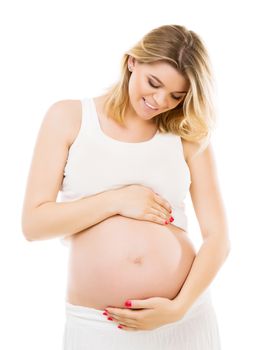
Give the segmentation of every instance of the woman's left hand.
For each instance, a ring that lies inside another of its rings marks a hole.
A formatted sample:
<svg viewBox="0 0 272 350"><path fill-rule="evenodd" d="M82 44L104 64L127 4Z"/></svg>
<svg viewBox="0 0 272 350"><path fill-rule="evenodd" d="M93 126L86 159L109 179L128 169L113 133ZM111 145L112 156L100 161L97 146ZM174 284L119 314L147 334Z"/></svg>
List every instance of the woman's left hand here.
<svg viewBox="0 0 272 350"><path fill-rule="evenodd" d="M125 308L106 307L107 314L108 313L107 317L111 317L113 320L108 322L115 322L123 327L122 329L130 331L147 330L151 330L164 325L170 323L174 322L178 320L182 317L182 313L178 308L175 301L167 298L159 297L153 297L148 299L140 300L130 300L131 307L126 301Z"/></svg>

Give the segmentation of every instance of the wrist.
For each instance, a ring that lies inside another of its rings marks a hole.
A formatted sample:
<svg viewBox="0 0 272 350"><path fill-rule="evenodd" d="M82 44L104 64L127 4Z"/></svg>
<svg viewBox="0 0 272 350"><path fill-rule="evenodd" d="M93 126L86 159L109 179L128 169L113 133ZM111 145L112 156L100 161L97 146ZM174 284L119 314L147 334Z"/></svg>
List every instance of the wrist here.
<svg viewBox="0 0 272 350"><path fill-rule="evenodd" d="M194 302L194 299L192 291L187 290L183 286L177 296L173 299L172 300L174 304L174 307L177 313L181 316L183 316L190 308Z"/></svg>
<svg viewBox="0 0 272 350"><path fill-rule="evenodd" d="M175 314L177 315L178 319L184 316L184 315L187 311L186 305L179 300L174 299L172 300L173 304L173 309Z"/></svg>
<svg viewBox="0 0 272 350"><path fill-rule="evenodd" d="M119 203L120 203L118 190L108 190L110 191L106 191L105 194L107 197L107 205L109 212L110 216L112 216L120 214L120 207Z"/></svg>

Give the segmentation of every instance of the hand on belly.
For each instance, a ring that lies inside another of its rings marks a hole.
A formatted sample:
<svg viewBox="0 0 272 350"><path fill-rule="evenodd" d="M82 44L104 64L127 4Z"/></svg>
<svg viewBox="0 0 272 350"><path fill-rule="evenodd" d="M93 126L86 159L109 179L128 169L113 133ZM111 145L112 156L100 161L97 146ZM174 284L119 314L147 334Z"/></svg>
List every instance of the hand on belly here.
<svg viewBox="0 0 272 350"><path fill-rule="evenodd" d="M78 234L73 236L71 243L68 278L67 298L70 303L102 309L109 305L119 307L123 307L125 299L143 299L158 296L173 299L178 293L187 276L195 256L195 251L185 232L176 227L166 226L146 221L136 220L117 215L105 220Z"/></svg>

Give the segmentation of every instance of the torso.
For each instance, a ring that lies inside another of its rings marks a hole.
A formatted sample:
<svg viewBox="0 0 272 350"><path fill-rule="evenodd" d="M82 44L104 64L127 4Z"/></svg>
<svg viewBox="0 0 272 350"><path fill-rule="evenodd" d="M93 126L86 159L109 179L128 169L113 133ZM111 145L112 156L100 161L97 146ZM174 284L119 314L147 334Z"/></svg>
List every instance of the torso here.
<svg viewBox="0 0 272 350"><path fill-rule="evenodd" d="M178 293L188 274L195 256L195 250L186 232L173 224L163 225L151 222L132 219L118 215L114 215L99 223L72 236L70 243L70 250L68 272L67 301L72 304L85 306L100 309L110 306L123 307L125 300L130 299L141 299L158 296L173 299ZM104 132L113 138L123 141L128 141L128 132L124 133L117 125L109 124L108 119L104 119L101 112L100 122ZM78 113L76 113L69 142L71 146L79 130L81 122L81 116L80 101L75 101L78 105ZM135 133L131 142L142 142L152 137L155 132L153 125L149 132L145 131L145 136L135 141ZM99 99L96 104L99 114Z"/></svg>

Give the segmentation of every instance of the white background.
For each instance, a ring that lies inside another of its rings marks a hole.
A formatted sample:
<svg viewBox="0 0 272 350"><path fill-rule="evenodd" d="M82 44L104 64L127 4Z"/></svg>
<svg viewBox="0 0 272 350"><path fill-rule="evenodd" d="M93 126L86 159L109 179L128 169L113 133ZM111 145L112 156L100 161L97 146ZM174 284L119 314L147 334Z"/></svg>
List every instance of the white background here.
<svg viewBox="0 0 272 350"><path fill-rule="evenodd" d="M149 1L142 2L100 1L96 3L82 0L10 1L0 5L1 62L0 66L1 164L1 233L0 256L1 295L0 300L0 349L61 349L62 333L64 325L64 306L66 275L67 249L56 240L29 242L24 239L21 229L21 213L23 197L34 144L43 116L51 104L62 99L79 99L86 96L98 95L119 75L119 64L122 54L148 31L163 24L181 24L201 35L209 51L213 64L217 87L218 125L213 139L219 178L229 221L232 249L230 256L213 283L213 298L219 321L223 350L238 349L272 349L272 342L270 337L271 327L271 214L271 143L269 139L271 135L271 24L267 1ZM201 236L188 198L189 229L197 241Z"/></svg>

